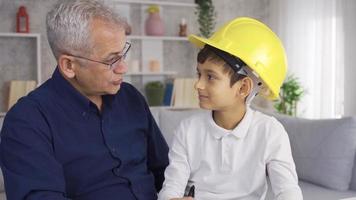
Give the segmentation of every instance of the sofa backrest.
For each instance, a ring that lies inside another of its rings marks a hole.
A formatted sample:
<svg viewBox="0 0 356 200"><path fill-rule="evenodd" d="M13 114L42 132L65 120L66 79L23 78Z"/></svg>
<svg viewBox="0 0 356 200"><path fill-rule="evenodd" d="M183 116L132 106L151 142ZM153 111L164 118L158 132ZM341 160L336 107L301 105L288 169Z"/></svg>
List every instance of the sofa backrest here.
<svg viewBox="0 0 356 200"><path fill-rule="evenodd" d="M356 118L348 117L337 119L331 119L313 120L277 115L275 117L283 124L290 138L293 156L296 166L298 175L300 179L333 189L343 191L348 190L350 187L351 178L353 175L356 147Z"/></svg>

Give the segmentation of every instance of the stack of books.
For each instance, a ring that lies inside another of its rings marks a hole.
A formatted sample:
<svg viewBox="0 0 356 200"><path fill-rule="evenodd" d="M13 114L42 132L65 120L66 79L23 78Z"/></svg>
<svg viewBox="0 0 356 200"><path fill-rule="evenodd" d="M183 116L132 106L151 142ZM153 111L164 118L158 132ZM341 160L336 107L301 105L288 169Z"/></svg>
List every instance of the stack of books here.
<svg viewBox="0 0 356 200"><path fill-rule="evenodd" d="M16 80L11 80L9 86L9 92L7 108L9 110L21 97L25 96L30 92L36 88L36 81L32 80L28 81Z"/></svg>
<svg viewBox="0 0 356 200"><path fill-rule="evenodd" d="M198 108L199 106L198 94L194 87L196 80L195 78L177 78L176 80L175 78L173 85L171 102L171 106L175 107L190 108Z"/></svg>

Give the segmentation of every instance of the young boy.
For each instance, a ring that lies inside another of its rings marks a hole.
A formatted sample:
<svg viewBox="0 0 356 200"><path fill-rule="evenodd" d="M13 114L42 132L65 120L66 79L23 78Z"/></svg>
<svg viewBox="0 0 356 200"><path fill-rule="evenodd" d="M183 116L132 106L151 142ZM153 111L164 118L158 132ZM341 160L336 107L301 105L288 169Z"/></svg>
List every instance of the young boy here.
<svg viewBox="0 0 356 200"><path fill-rule="evenodd" d="M293 160L288 136L282 125L274 118L253 110L249 108L249 103L255 95L260 94L269 99L277 99L287 69L285 52L279 39L267 26L256 20L249 18L238 18L228 23L217 31L211 38L206 39L190 35L189 40L201 49L198 55L198 63L197 67L198 79L195 85L199 95L199 103L201 108L211 110L209 113L199 114L182 121L176 131L169 155L170 163L165 172L165 182L159 196L159 200L180 199L193 199L189 197L183 197L190 187L195 186L195 197L199 200L260 200L265 199L267 188L267 175L270 180L273 192L278 200L301 200L302 196Z"/></svg>

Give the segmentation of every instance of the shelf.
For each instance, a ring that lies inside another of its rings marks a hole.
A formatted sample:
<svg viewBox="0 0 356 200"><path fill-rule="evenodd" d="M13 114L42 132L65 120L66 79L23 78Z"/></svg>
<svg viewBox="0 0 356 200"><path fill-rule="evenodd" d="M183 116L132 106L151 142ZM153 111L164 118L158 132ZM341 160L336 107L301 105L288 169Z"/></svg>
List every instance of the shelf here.
<svg viewBox="0 0 356 200"><path fill-rule="evenodd" d="M40 38L40 34L38 33L0 33L0 37L18 37L33 38Z"/></svg>
<svg viewBox="0 0 356 200"><path fill-rule="evenodd" d="M144 76L148 75L152 76L163 75L173 75L177 74L177 72L171 71L168 71L164 72L138 72L132 73L130 72L124 75L129 76L141 76L146 75Z"/></svg>
<svg viewBox="0 0 356 200"><path fill-rule="evenodd" d="M37 56L36 60L37 68L37 84L40 85L41 83L41 35L38 33L23 33L7 32L9 33L0 32L0 37L4 37L9 38L13 37L14 38L31 38L36 39L36 52Z"/></svg>
<svg viewBox="0 0 356 200"><path fill-rule="evenodd" d="M190 7L195 8L196 6L196 4L192 3L187 3L175 2L157 1L151 1L133 0L113 0L110 2L114 3L118 3L135 4L152 5L170 6L175 6Z"/></svg>
<svg viewBox="0 0 356 200"><path fill-rule="evenodd" d="M0 59L0 67L3 69L0 71L6 70L6 74L2 73L0 76L0 94L0 102L5 102L0 105L0 117L3 117L6 113L3 111L7 111L7 106L4 104L9 100L5 99L8 95L3 95L8 92L6 88L9 81L14 80L35 80L38 86L41 84L41 34L37 33L18 33L10 32L6 33L0 32L0 36L1 44L3 44L8 48L2 48L1 51L2 56ZM20 57L21 59L17 58Z"/></svg>
<svg viewBox="0 0 356 200"><path fill-rule="evenodd" d="M166 36L145 36L131 35L126 37L131 40L159 40L176 41L188 41L188 38L186 37L182 37Z"/></svg>

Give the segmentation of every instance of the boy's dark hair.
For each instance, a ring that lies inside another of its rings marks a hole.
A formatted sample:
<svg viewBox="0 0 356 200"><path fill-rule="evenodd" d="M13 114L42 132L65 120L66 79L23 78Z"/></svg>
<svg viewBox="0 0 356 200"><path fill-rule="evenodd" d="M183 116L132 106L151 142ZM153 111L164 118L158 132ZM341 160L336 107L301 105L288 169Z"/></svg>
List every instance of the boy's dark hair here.
<svg viewBox="0 0 356 200"><path fill-rule="evenodd" d="M228 73L229 76L230 74L230 86L234 85L236 82L242 79L247 76L235 72L232 67L224 59L217 55L214 51L221 51L218 53L221 54L226 54L226 56L230 56L231 58L231 55L223 51L219 50L215 48L213 52L212 47L208 45L205 45L199 52L197 58L197 62L201 64L208 60L215 62L223 62L223 68L224 73Z"/></svg>

